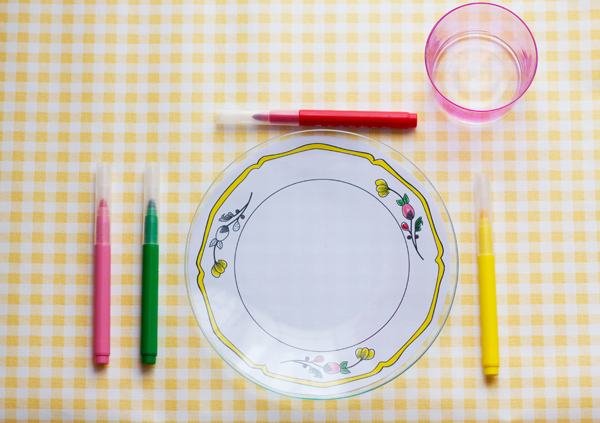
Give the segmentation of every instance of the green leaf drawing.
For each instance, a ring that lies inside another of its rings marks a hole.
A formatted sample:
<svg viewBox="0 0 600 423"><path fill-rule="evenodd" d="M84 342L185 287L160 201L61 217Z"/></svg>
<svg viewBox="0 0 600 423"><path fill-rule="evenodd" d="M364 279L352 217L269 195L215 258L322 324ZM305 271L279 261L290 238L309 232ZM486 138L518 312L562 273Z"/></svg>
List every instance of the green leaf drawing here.
<svg viewBox="0 0 600 423"><path fill-rule="evenodd" d="M230 212L226 213L228 214L223 214L220 219L218 220L222 222L226 222L228 221L235 216L234 215L234 214Z"/></svg>
<svg viewBox="0 0 600 423"><path fill-rule="evenodd" d="M409 199L407 195L408 194L404 194L404 195L403 199L405 204L409 204Z"/></svg>
<svg viewBox="0 0 600 423"><path fill-rule="evenodd" d="M415 225L415 231L417 232L421 231L421 230L423 223L422 217L420 217L416 220Z"/></svg>
<svg viewBox="0 0 600 423"><path fill-rule="evenodd" d="M402 201L402 197L401 199L397 200L397 204L400 206L403 206L404 204L403 199Z"/></svg>
<svg viewBox="0 0 600 423"><path fill-rule="evenodd" d="M350 370L346 369L347 368L342 368L340 371L340 373L344 374L348 374L351 373Z"/></svg>
<svg viewBox="0 0 600 423"><path fill-rule="evenodd" d="M318 378L322 378L322 374L321 373L318 369L311 367L310 366L309 371L314 377Z"/></svg>
<svg viewBox="0 0 600 423"><path fill-rule="evenodd" d="M348 363L347 361L344 361L340 363L340 368L344 369L346 368Z"/></svg>

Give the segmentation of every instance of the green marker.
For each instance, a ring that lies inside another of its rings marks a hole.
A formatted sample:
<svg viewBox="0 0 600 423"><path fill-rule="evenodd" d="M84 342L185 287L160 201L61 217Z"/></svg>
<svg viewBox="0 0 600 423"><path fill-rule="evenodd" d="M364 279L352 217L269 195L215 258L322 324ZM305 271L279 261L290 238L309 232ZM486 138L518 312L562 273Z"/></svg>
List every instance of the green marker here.
<svg viewBox="0 0 600 423"><path fill-rule="evenodd" d="M145 209L144 228L144 238L142 264L142 300L141 323L141 346L140 351L143 364L155 364L157 355L158 313L159 254L158 235L158 213L160 178L160 165L156 163L147 163L145 171L144 192L144 205Z"/></svg>

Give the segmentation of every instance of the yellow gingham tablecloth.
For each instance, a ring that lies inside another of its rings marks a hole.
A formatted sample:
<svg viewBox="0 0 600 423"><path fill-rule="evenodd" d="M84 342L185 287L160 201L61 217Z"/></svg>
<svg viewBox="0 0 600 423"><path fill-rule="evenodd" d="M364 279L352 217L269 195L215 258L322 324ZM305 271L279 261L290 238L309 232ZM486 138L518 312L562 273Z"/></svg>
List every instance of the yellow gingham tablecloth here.
<svg viewBox="0 0 600 423"><path fill-rule="evenodd" d="M600 120L600 4L597 0L502 2L526 21L536 37L540 61L535 81L517 108L501 121L485 126L468 126L451 121L434 105L423 62L424 43L435 22L458 3L439 1L393 2L261 3L125 2L95 3L91 1L1 3L0 8L0 417L1 421L328 421L600 421L600 286L599 282ZM348 400L314 402L281 397L247 381L222 362L201 334L189 306L184 279L184 253L189 224L204 191L229 162L257 143L288 132L290 128L215 127L212 113L218 107L401 110L420 114L416 131L354 130L387 143L416 162L439 190L454 221L459 240L461 275L452 314L436 343L414 367L384 387ZM490 170L493 180L501 370L496 381L486 382L482 375L472 182L474 172ZM139 358L143 168L146 161L163 162L159 345L159 358L155 367L143 369ZM95 162L113 162L112 349L109 367L96 369L92 364L93 216Z"/></svg>

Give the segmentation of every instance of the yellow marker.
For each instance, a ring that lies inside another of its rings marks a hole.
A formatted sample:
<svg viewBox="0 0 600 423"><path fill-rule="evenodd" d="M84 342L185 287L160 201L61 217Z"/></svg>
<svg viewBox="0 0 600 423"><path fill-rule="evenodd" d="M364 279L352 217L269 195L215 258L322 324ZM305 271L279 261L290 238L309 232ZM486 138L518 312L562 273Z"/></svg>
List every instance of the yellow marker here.
<svg viewBox="0 0 600 423"><path fill-rule="evenodd" d="M486 173L480 173L475 176L475 189L476 215L478 222L478 261L481 330L482 360L485 376L498 376L499 362L499 350L495 276L495 263L493 247L492 214L491 188L490 175Z"/></svg>

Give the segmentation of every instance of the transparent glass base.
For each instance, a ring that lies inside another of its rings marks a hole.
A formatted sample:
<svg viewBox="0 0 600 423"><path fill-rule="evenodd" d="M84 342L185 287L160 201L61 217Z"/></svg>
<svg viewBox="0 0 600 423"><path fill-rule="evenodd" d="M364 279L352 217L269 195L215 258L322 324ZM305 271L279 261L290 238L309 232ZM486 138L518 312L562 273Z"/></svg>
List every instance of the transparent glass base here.
<svg viewBox="0 0 600 423"><path fill-rule="evenodd" d="M190 304L203 334L219 355L234 369L257 385L281 394L304 399L336 399L361 394L391 381L416 363L434 342L449 315L458 282L459 266L458 245L450 216L438 192L422 172L408 159L384 144L363 136L342 131L314 130L288 134L266 141L239 157L220 174L204 196L193 219L187 241L185 273Z"/></svg>
<svg viewBox="0 0 600 423"><path fill-rule="evenodd" d="M518 59L513 50L504 42L498 38L481 32L462 33L448 40L442 48L433 67L433 77L435 85L446 98L458 105L467 109L476 110L488 110L497 109L513 101L519 94L519 86L521 78L521 71Z"/></svg>

